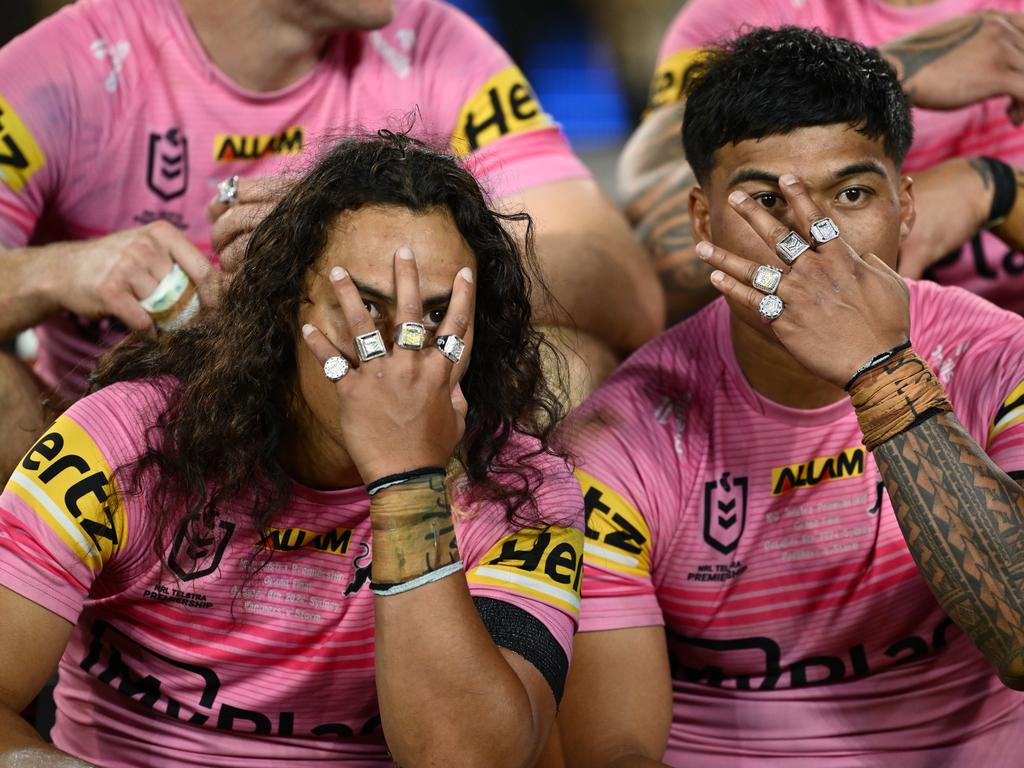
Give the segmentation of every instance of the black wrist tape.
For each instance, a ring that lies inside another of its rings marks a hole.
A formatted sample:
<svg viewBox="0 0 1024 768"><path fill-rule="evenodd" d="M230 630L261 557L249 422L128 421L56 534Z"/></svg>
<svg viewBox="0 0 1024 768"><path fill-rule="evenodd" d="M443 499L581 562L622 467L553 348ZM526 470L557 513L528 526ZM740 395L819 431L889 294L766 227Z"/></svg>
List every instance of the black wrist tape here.
<svg viewBox="0 0 1024 768"><path fill-rule="evenodd" d="M1016 203L1017 189L1016 177L1013 168L1005 162L989 156L982 156L978 158L987 165L993 180L994 190L991 208L986 222L983 226L984 229L990 229L1002 223Z"/></svg>

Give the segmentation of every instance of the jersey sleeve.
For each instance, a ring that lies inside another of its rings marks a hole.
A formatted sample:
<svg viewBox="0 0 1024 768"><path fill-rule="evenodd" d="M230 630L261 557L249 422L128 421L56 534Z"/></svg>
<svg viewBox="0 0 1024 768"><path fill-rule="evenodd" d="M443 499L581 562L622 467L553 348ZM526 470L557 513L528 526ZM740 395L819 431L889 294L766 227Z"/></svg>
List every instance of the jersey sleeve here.
<svg viewBox="0 0 1024 768"><path fill-rule="evenodd" d="M446 5L430 2L423 30L426 39L417 44L425 78L424 91L430 94L429 107L434 114L432 122L446 132L453 152L461 157L493 199L501 199L546 183L575 178L589 178L589 172L573 152L560 127L544 109L523 73L502 48L473 21L458 10Z"/></svg>
<svg viewBox="0 0 1024 768"><path fill-rule="evenodd" d="M720 41L735 37L744 27L775 26L788 21L783 4L773 0L732 0L725 2L718 0L689 0L674 18L662 42L650 88L648 109L652 109L682 101L686 71L699 58L701 50Z"/></svg>
<svg viewBox="0 0 1024 768"><path fill-rule="evenodd" d="M104 103L112 96L104 86L110 65L94 55L88 27L76 9L69 8L44 21L0 49L0 247L20 247L27 244L45 210L74 179L69 177L73 156L90 157L103 142L103 114L109 114L110 105Z"/></svg>

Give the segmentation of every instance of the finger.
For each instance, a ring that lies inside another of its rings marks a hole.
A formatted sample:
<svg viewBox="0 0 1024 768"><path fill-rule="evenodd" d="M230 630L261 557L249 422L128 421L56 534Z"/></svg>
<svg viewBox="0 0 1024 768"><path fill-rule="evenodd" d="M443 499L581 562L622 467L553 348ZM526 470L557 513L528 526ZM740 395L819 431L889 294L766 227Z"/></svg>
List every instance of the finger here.
<svg viewBox="0 0 1024 768"><path fill-rule="evenodd" d="M215 269L208 258L183 235L175 229L168 233L161 233L158 237L160 242L172 260L179 265L199 291L201 303L211 303L214 295L210 291L210 286Z"/></svg>
<svg viewBox="0 0 1024 768"><path fill-rule="evenodd" d="M703 241L696 246L697 255L703 260L715 268L721 270L741 283L752 285L755 274L760 264L741 257L721 248L717 247L706 241Z"/></svg>
<svg viewBox="0 0 1024 768"><path fill-rule="evenodd" d="M419 286L418 270L414 254L408 246L401 246L395 253L394 264L396 300L396 326L406 322L415 323L421 323L423 315L423 309ZM393 351L397 353L401 348L396 345ZM414 350L403 350L403 354L409 352Z"/></svg>
<svg viewBox="0 0 1024 768"><path fill-rule="evenodd" d="M782 174L779 180L779 187L794 213L796 230L810 242L814 250L826 253L850 253L849 249L840 237L825 243L816 243L810 234L812 224L828 217L817 205L811 197L803 183L795 176L791 174Z"/></svg>
<svg viewBox="0 0 1024 768"><path fill-rule="evenodd" d="M140 301L144 300L155 292L162 278L157 278L147 269L133 269L127 272L126 278L130 291L135 298Z"/></svg>
<svg viewBox="0 0 1024 768"><path fill-rule="evenodd" d="M219 202L216 193L207 207L207 216L210 222L217 222L229 209L240 204L261 203L270 203L271 209L286 192L294 180L288 177L277 177L251 178L239 179L237 195L232 203Z"/></svg>
<svg viewBox="0 0 1024 768"><path fill-rule="evenodd" d="M322 331L311 324L305 323L301 329L305 343L313 355L322 366L332 357L339 356L344 357L353 368L352 360L341 352ZM339 383L344 377L333 383ZM352 374L350 370L346 376Z"/></svg>
<svg viewBox="0 0 1024 768"><path fill-rule="evenodd" d="M234 271L238 266L253 231L273 209L275 205L268 203L253 203L234 206L216 220L211 233L212 248L220 255L223 268L227 271ZM225 256L230 250L231 258Z"/></svg>
<svg viewBox="0 0 1024 768"><path fill-rule="evenodd" d="M343 341L339 340L344 346L338 347L353 354L358 364L366 364L373 361L364 362L358 359L358 355L355 344L355 338L362 335L373 332L376 328L375 324L366 308L357 288L348 272L340 266L334 266L329 273L329 277L340 305L341 311L341 320L344 327L344 332L350 337Z"/></svg>
<svg viewBox="0 0 1024 768"><path fill-rule="evenodd" d="M124 292L120 292L115 296L111 297L106 303L111 315L117 318L133 331L147 331L155 334L156 328L153 320L148 312L144 309L136 298Z"/></svg>
<svg viewBox="0 0 1024 768"><path fill-rule="evenodd" d="M737 304L748 309L759 316L758 307L764 295L750 285L741 282L722 271L716 269L711 273L710 278L713 287L725 296L732 299Z"/></svg>
<svg viewBox="0 0 1024 768"><path fill-rule="evenodd" d="M451 298L444 318L437 328L436 336L456 335L463 340L466 346L463 352L463 358L468 355L470 345L467 339L473 314L474 295L473 276L472 270L468 267L463 267L457 274L453 284ZM442 354L440 358L448 360L446 356Z"/></svg>
<svg viewBox="0 0 1024 768"><path fill-rule="evenodd" d="M729 202L740 215L747 222L769 247L772 251L777 253L777 245L791 232L790 228L783 223L742 190L736 190L729 195Z"/></svg>

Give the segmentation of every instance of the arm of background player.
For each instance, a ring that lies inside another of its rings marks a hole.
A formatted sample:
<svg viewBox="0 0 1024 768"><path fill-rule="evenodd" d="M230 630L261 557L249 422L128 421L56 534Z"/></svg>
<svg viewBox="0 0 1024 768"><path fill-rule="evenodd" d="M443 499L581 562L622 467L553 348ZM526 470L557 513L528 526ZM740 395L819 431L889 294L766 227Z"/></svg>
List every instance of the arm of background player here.
<svg viewBox="0 0 1024 768"><path fill-rule="evenodd" d="M994 666L1005 685L1024 691L1024 490L995 464L952 414L940 414L876 447L874 454L906 541L925 580L950 617L966 632Z"/></svg>
<svg viewBox="0 0 1024 768"><path fill-rule="evenodd" d="M669 325L677 322L700 309L718 295L707 280L711 269L696 256L688 211L688 194L696 181L684 157L681 142L682 120L685 104L681 102L654 108L631 136L624 149L618 166L618 187L627 217L648 253L665 293Z"/></svg>
<svg viewBox="0 0 1024 768"><path fill-rule="evenodd" d="M573 661L558 718L558 724L566 765L572 768L642 768L662 765L660 760L665 750L672 717L671 679L664 629L659 626L578 633L574 643Z"/></svg>
<svg viewBox="0 0 1024 768"><path fill-rule="evenodd" d="M70 637L72 625L64 619L0 585L0 616L5 617L0 624L0 766L7 768L80 768L86 764L46 744L38 734L19 714L39 692L52 675Z"/></svg>

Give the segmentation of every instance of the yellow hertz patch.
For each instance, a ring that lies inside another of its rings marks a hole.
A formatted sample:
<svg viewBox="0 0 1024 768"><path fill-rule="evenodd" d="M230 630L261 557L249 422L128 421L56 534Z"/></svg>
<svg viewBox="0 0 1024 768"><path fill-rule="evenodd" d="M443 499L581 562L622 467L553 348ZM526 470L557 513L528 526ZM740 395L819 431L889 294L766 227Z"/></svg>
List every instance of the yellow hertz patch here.
<svg viewBox="0 0 1024 768"><path fill-rule="evenodd" d="M485 555L477 566L468 572L467 579L470 583L497 587L510 590L578 615L580 606L580 589L583 561L583 533L576 529L553 526L545 529L523 529L501 539Z"/></svg>
<svg viewBox="0 0 1024 768"><path fill-rule="evenodd" d="M0 97L0 179L16 193L20 193L31 177L45 165L46 157L23 122L12 107L4 98Z"/></svg>
<svg viewBox="0 0 1024 768"><path fill-rule="evenodd" d="M997 411L989 431L988 440L989 445L1000 434L1011 426L1024 422L1024 381L1021 381L1012 391Z"/></svg>
<svg viewBox="0 0 1024 768"><path fill-rule="evenodd" d="M319 532L298 528L286 528L284 529L270 529L267 536L262 542L262 546L267 549L286 552L301 549L313 549L341 556L347 554L353 530L345 528L337 528L323 532Z"/></svg>
<svg viewBox="0 0 1024 768"><path fill-rule="evenodd" d="M779 496L799 488L814 486L827 482L860 476L864 473L865 463L865 449L861 446L849 448L834 456L818 457L802 463L781 467L777 467L772 470L772 496Z"/></svg>
<svg viewBox="0 0 1024 768"><path fill-rule="evenodd" d="M518 133L552 125L552 119L543 110L526 78L518 67L510 66L489 79L462 107L451 142L452 151L463 156L509 134Z"/></svg>
<svg viewBox="0 0 1024 768"><path fill-rule="evenodd" d="M646 521L633 505L611 488L585 472L576 470L584 497L586 521L585 530L585 557L588 564L629 574L645 576L650 573L651 533Z"/></svg>
<svg viewBox="0 0 1024 768"><path fill-rule="evenodd" d="M31 448L13 474L8 487L37 513L40 518L67 544L90 569L96 572L123 546L127 535L127 524L122 505L113 503L116 489L111 478L111 471L104 457L87 433L69 417L61 416L44 436Z"/></svg>
<svg viewBox="0 0 1024 768"><path fill-rule="evenodd" d="M291 127L277 134L261 135L216 135L214 142L214 159L218 162L227 162L239 160L254 160L273 155L293 155L302 153L304 142L304 132L302 127Z"/></svg>
<svg viewBox="0 0 1024 768"><path fill-rule="evenodd" d="M653 109L666 105L681 102L684 98L684 88L687 73L693 64L697 62L704 53L706 49L688 49L674 53L657 67L651 82L648 109Z"/></svg>

